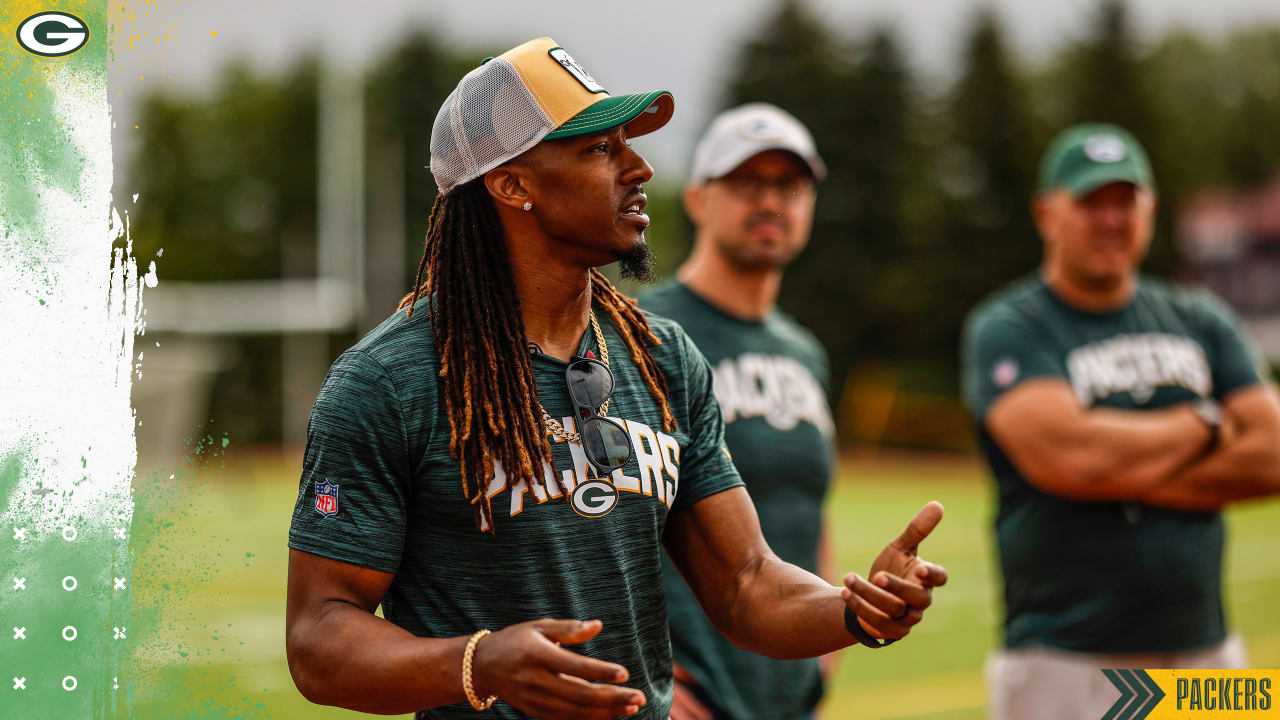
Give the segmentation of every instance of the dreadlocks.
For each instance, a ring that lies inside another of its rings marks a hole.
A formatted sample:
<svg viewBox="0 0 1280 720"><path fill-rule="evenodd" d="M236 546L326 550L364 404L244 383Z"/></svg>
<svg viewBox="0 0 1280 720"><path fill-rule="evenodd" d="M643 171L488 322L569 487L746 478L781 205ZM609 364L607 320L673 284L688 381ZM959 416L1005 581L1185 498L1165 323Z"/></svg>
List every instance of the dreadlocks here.
<svg viewBox="0 0 1280 720"><path fill-rule="evenodd" d="M424 252L411 292L398 304L411 317L417 298L426 295L444 389L450 428L450 456L460 463L463 495L474 505L477 528L494 527L487 489L496 459L510 476L542 482L542 466L551 462L551 448L539 414L533 370L503 228L482 179L476 179L437 197L430 214ZM634 300L621 293L596 269L590 271L592 302L603 310L624 341L656 402L661 406L664 430L671 432L677 426L667 400L667 382L648 349L660 343ZM560 493L566 492L557 474L552 473Z"/></svg>

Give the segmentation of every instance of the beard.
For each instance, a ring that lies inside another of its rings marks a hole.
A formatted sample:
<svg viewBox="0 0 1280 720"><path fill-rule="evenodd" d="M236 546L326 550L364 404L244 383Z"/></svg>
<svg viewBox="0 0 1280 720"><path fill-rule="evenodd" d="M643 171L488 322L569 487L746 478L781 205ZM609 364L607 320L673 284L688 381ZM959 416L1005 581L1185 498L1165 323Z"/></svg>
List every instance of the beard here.
<svg viewBox="0 0 1280 720"><path fill-rule="evenodd" d="M724 258L739 271L752 272L785 268L790 262L791 258L787 257L782 258L769 256L754 249L730 245L721 246L721 252Z"/></svg>
<svg viewBox="0 0 1280 720"><path fill-rule="evenodd" d="M790 265L799 254L804 246L773 252L753 247L730 243L722 243L717 248L724 259L738 270L746 272L755 272L768 270L783 269Z"/></svg>
<svg viewBox="0 0 1280 720"><path fill-rule="evenodd" d="M718 238L715 244L723 258L740 271L753 272L786 268L804 248L804 243L797 243L788 239L791 224L784 217L770 213L759 213L749 218L740 233ZM767 248L750 237L752 230L758 225L764 223L775 224L781 231L784 237L780 247Z"/></svg>
<svg viewBox="0 0 1280 720"><path fill-rule="evenodd" d="M643 240L627 251L615 251L614 256L618 263L621 278L643 284L651 283L655 279L654 262L655 255L647 242Z"/></svg>

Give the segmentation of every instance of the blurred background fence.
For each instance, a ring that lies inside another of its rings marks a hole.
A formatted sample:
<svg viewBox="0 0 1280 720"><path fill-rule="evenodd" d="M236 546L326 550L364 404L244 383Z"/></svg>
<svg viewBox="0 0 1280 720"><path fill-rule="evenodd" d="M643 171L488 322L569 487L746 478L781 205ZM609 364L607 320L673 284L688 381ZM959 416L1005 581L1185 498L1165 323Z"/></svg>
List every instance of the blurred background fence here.
<svg viewBox="0 0 1280 720"><path fill-rule="evenodd" d="M1133 130L1151 151L1160 193L1158 229L1146 272L1209 285L1235 305L1274 364L1280 356L1280 29L1263 23L1205 37L1189 27L1152 38L1137 32L1126 4L1113 0L1083 6L1088 30L1034 63L1012 53L998 12L978 8L957 28L960 63L941 79L912 68L894 31L887 26L844 35L803 1L781 0L760 17L737 49L713 108L764 99L788 109L809 125L832 173L820 189L812 244L786 275L781 305L816 332L829 349L841 444L967 450L971 445L971 427L957 399L957 343L964 314L987 293L1036 267L1041 250L1028 211L1039 153L1054 131L1075 120L1115 121ZM298 446L323 372L335 356L390 313L413 279L435 190L427 165L430 123L455 80L489 53L527 39L514 27L505 40L468 50L436 32L411 29L367 67L339 66L318 49L280 70L261 71L242 63L223 68L215 86L201 93L152 90L138 107L139 129L117 185L131 211L135 257L159 260L162 283L147 292L147 364L134 392L143 455L180 451L184 438L211 422L241 443ZM650 183L651 240L665 276L684 258L692 234L677 199L683 177L666 174Z"/></svg>

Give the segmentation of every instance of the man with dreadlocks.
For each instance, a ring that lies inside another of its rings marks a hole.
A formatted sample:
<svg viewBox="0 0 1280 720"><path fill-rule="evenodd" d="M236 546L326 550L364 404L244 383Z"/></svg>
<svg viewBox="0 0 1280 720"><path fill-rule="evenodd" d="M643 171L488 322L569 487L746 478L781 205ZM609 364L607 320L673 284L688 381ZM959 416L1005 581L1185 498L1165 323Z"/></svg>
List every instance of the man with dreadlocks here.
<svg viewBox="0 0 1280 720"><path fill-rule="evenodd" d="M643 313L595 269L617 261L624 275L646 280L651 276L643 186L653 172L627 141L665 125L674 107L668 92L611 96L563 49L545 37L515 48L469 72L442 106L431 135L431 169L441 190L431 215L419 277L396 313L334 362L314 406L291 529L286 641L290 671L300 691L313 702L384 714L414 712L421 718L666 718L672 695L672 667L660 559L663 543L718 629L744 648L779 658L813 657L860 641L875 648L908 634L947 574L916 556L916 547L941 519L941 506L931 502L873 564L869 580L850 573L841 589L777 558L766 545L749 498L723 446L723 425L707 363L675 323Z"/></svg>

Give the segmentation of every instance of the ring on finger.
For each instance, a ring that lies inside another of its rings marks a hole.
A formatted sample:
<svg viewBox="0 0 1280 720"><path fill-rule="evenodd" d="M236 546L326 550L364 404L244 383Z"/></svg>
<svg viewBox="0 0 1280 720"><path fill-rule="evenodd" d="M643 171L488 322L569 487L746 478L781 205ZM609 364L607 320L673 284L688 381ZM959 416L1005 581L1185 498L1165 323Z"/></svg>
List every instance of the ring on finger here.
<svg viewBox="0 0 1280 720"><path fill-rule="evenodd" d="M901 615L892 617L889 619L895 622L899 622L905 619L909 614L913 608L908 602L905 607Z"/></svg>

